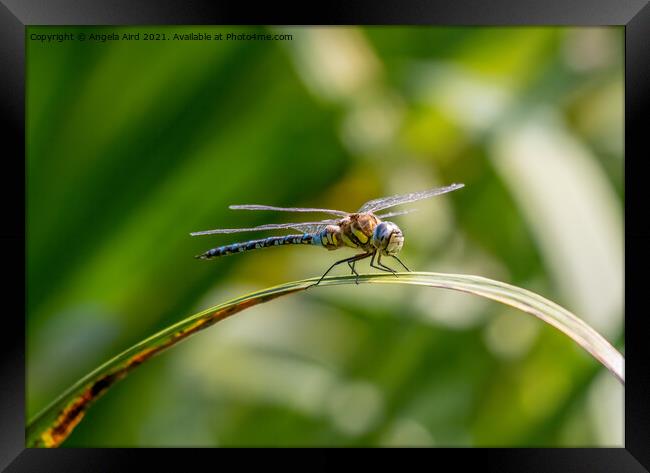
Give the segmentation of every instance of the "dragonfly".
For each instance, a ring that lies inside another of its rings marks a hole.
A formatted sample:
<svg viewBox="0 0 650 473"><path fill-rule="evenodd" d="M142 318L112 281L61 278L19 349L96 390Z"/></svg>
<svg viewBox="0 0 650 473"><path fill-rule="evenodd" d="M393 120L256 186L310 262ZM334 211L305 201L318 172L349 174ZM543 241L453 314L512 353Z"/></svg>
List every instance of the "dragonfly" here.
<svg viewBox="0 0 650 473"><path fill-rule="evenodd" d="M464 184L455 183L448 186L415 192L384 197L371 200L362 205L357 212L352 213L339 210L318 208L290 208L262 205L230 205L229 209L238 210L293 212L302 213L323 213L335 218L309 222L270 224L247 228L225 228L192 232L192 236L289 229L297 230L302 233L263 238L234 243L217 247L195 256L195 258L206 260L263 248L285 245L308 245L321 246L330 251L345 247L362 250L362 252L334 263L328 269L314 285L318 285L333 268L346 262L356 278L354 282L359 283L359 275L355 268L357 262L371 257L370 267L397 275L397 271L382 263L382 256L393 258L406 270L410 271L397 255L402 249L404 242L403 232L396 224L385 219L410 213L418 209L404 210L380 213L397 206L418 201L450 192L462 188Z"/></svg>

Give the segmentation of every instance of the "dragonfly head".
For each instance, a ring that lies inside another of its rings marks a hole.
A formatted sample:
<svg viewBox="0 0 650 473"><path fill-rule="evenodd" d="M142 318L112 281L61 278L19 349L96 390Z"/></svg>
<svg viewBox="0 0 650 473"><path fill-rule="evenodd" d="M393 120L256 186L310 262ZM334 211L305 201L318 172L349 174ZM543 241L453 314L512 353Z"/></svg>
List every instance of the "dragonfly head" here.
<svg viewBox="0 0 650 473"><path fill-rule="evenodd" d="M394 255L400 252L403 245L404 239L402 232L398 226L391 222L380 222L375 228L372 235L371 244L385 255Z"/></svg>

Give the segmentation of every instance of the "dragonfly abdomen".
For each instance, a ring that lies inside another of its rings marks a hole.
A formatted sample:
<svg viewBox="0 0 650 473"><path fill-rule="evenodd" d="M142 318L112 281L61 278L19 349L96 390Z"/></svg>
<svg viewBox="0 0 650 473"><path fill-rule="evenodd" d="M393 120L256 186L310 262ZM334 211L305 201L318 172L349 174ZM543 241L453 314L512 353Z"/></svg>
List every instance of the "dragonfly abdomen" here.
<svg viewBox="0 0 650 473"><path fill-rule="evenodd" d="M211 249L200 255L197 255L196 258L205 259L209 259L217 257L240 253L257 249L283 245L295 244L318 245L322 244L318 235L305 233L307 234L278 236L238 243L229 244Z"/></svg>

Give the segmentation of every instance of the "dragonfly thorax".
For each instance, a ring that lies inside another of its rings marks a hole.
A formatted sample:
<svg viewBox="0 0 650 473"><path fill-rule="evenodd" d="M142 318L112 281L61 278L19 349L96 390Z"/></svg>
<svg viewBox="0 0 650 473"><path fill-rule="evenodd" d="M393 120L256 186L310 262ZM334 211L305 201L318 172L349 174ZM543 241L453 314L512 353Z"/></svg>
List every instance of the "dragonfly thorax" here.
<svg viewBox="0 0 650 473"><path fill-rule="evenodd" d="M341 219L335 224L330 224L319 233L319 238L322 245L328 249L332 250L343 247L347 247L364 250L368 252L375 250L371 242L375 228L382 221L374 215L370 213L358 213L352 214Z"/></svg>
<svg viewBox="0 0 650 473"><path fill-rule="evenodd" d="M404 239L401 229L395 224L391 222L380 222L374 229L371 240L372 246L386 255L394 255L400 252L403 245Z"/></svg>

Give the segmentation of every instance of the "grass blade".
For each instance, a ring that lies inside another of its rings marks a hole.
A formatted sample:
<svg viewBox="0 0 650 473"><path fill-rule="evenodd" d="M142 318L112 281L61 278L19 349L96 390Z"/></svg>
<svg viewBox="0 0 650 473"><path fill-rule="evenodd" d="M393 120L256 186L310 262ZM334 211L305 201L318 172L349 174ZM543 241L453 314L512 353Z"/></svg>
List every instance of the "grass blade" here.
<svg viewBox="0 0 650 473"><path fill-rule="evenodd" d="M317 278L288 283L259 291L234 299L191 316L140 342L102 365L76 383L30 421L27 428L26 447L57 447L63 442L82 418L89 406L103 394L116 382L145 361L199 331L242 310L274 299L281 296L303 291L316 282ZM535 316L566 334L612 372L624 384L624 358L610 343L583 321L562 307L530 291L501 282L477 276L422 272L399 273L397 278L391 274L378 274L360 275L359 283L392 284L408 284L455 290L481 296L513 307ZM355 276L324 278L319 287L346 284L355 284Z"/></svg>

